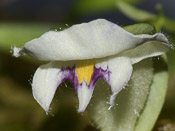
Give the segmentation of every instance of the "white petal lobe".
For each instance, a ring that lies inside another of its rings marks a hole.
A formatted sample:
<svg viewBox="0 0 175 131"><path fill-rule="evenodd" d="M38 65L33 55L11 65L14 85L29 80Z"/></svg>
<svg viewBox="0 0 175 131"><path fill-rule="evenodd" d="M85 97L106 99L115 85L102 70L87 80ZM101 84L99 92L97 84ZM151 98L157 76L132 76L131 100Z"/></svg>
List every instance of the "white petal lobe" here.
<svg viewBox="0 0 175 131"><path fill-rule="evenodd" d="M133 64L137 63L142 60L150 57L158 56L164 54L164 53L169 51L169 49L166 45L159 43L161 42L157 42L153 41L155 42L148 42L144 44L133 49L128 50L119 54L118 57L122 56L130 58L132 63Z"/></svg>
<svg viewBox="0 0 175 131"><path fill-rule="evenodd" d="M20 53L15 53L18 54L27 54L38 59L43 60L49 60L53 61L57 60L61 61L72 60L80 60L85 59L100 58L117 54L125 50L130 49L145 43L145 42L150 41L157 41L165 43L168 45L170 45L164 35L160 33L158 33L154 35L134 35L126 31L119 26L106 20L102 19L99 19L86 23L75 25L63 31L58 32L52 31L50 31L44 34L39 38L37 38L26 43L22 49L21 48Z"/></svg>
<svg viewBox="0 0 175 131"><path fill-rule="evenodd" d="M58 86L62 81L60 69L59 68L55 68L53 67L53 63L48 63L50 64L43 65L38 68L34 75L32 84L33 96L46 112L48 112L49 108L50 105L55 93Z"/></svg>
<svg viewBox="0 0 175 131"><path fill-rule="evenodd" d="M78 89L77 92L78 92L79 106L78 112L84 112L84 111L89 103L90 99L91 99L94 88L95 87L88 87L85 81L84 80Z"/></svg>
<svg viewBox="0 0 175 131"><path fill-rule="evenodd" d="M109 105L110 103L111 107L109 109L114 106L116 96L126 85L130 79L132 73L133 67L132 67L130 59L126 57L116 57L118 58L110 59L108 62L109 70L111 71L110 80L109 84L111 85L111 89L113 94L111 95Z"/></svg>

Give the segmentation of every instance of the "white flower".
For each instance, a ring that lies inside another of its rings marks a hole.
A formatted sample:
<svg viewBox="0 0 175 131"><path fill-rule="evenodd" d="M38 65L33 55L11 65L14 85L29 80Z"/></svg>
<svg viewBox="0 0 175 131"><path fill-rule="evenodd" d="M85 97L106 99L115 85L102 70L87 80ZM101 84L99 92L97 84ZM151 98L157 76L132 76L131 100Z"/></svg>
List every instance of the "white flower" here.
<svg viewBox="0 0 175 131"><path fill-rule="evenodd" d="M129 81L132 73L133 68L132 65L146 58L161 55L169 50L172 46L167 39L163 34L159 33L152 35L148 35L144 34L140 35L134 35L126 31L117 25L106 20L102 19L98 19L90 22L81 24L75 25L65 30L58 32L50 31L44 34L39 38L37 38L28 42L21 48L13 47L13 55L17 57L26 54L31 56L40 60L53 61L45 65L40 66L37 70L33 78L32 86L33 92L33 96L46 112L48 112L48 110L57 88L63 81L68 80L72 83L78 95L79 101L79 107L78 111L83 112L86 108L92 96L93 91L96 83L99 78L104 78L111 88L112 92L109 103L112 108L116 96Z"/></svg>

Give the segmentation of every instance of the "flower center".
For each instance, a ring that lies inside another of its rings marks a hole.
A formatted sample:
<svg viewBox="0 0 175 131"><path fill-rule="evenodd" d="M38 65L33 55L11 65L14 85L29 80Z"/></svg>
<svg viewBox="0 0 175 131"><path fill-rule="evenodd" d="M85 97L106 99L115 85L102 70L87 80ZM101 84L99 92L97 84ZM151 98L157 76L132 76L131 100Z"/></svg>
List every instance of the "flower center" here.
<svg viewBox="0 0 175 131"><path fill-rule="evenodd" d="M77 74L79 84L81 84L84 79L87 84L88 86L89 84L91 79L92 73L93 75L94 65L94 60L88 60L84 61L78 61L76 64L76 76Z"/></svg>

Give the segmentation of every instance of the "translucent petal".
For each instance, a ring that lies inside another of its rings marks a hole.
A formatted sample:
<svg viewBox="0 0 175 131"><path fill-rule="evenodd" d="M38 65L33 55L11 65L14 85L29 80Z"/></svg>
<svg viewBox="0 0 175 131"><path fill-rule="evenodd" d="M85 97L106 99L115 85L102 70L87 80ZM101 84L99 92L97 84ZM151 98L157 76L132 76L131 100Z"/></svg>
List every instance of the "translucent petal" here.
<svg viewBox="0 0 175 131"><path fill-rule="evenodd" d="M93 71L89 85L88 85L86 80L86 83L84 78L83 82L78 86L77 90L79 101L79 107L78 111L81 112L83 112L86 108L89 103L92 96L93 91L95 87L96 83L97 82L99 78L103 78L109 85L111 71L108 68L108 58L105 58L101 59L96 59L95 61L95 65L93 69Z"/></svg>
<svg viewBox="0 0 175 131"><path fill-rule="evenodd" d="M49 108L50 105L55 93L57 88L63 81L67 76L66 77L66 72L63 72L61 69L62 67L67 66L68 63L65 63L65 66L62 62L62 65L59 65L59 64L55 62L51 62L51 63L44 65L40 66L37 70L34 75L32 84L33 96L46 112L48 112Z"/></svg>
<svg viewBox="0 0 175 131"><path fill-rule="evenodd" d="M115 57L124 56L130 58L132 63L133 64L137 63L142 60L147 58L161 55L169 51L169 47L168 47L165 45L159 42L155 42L155 41L153 42L148 42L133 49L131 49L121 53L117 56Z"/></svg>
<svg viewBox="0 0 175 131"><path fill-rule="evenodd" d="M130 59L126 57L116 57L118 58L110 59L109 58L108 65L110 72L111 70L109 85L110 83L111 89L113 94L111 95L109 104L112 105L109 108L109 109L114 106L116 96L126 85L130 79L132 73L133 67L132 67Z"/></svg>
<svg viewBox="0 0 175 131"><path fill-rule="evenodd" d="M53 61L60 60L58 61L75 60L79 60L96 58L100 58L117 54L123 51L134 48L148 41L157 41L162 42L168 46L171 46L166 38L163 34L159 33L152 35L134 35L126 31L119 26L106 20L102 19L99 19L86 23L75 25L65 30L59 32L51 31L44 34L40 37L32 40L28 42L20 49L13 47L13 55L17 57L21 55L26 54L41 60L49 60Z"/></svg>
<svg viewBox="0 0 175 131"><path fill-rule="evenodd" d="M84 112L84 111L89 103L90 99L91 99L94 88L94 86L88 87L86 82L84 80L80 86L79 86L77 90L79 102L79 107L78 112Z"/></svg>
<svg viewBox="0 0 175 131"><path fill-rule="evenodd" d="M112 95L111 95L109 104L112 105L109 108L109 109L114 106L114 102L117 94L124 88L130 79L132 72L133 69L132 64L130 58L126 57L118 56L111 56L113 57L109 57L102 59L98 59L96 65L95 63L95 68L96 66L99 70L101 68L103 71L103 73L101 73L102 78L110 85L112 91Z"/></svg>

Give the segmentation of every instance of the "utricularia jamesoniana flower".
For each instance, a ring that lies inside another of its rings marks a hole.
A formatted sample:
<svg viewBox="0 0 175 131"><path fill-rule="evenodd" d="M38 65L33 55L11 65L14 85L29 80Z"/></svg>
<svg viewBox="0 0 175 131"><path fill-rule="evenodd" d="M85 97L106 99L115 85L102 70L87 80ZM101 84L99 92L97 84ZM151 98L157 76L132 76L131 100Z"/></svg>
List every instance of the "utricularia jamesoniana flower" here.
<svg viewBox="0 0 175 131"><path fill-rule="evenodd" d="M68 80L72 83L77 93L79 101L79 107L78 111L83 112L86 108L92 96L95 85L98 79L102 78L110 85L112 92L109 103L110 107L114 106L114 101L116 96L129 81L132 73L133 68L132 65L146 58L161 55L169 50L172 46L168 41L164 34L160 33L157 33L153 35L141 34L143 35L134 35L126 31L117 25L106 20L102 19L98 19L88 23L84 23L76 25L62 31L57 32L55 31L50 31L44 34L40 37L32 40L28 42L21 48L13 47L13 55L17 57L24 55L29 55L40 60L49 61L53 61L45 65L40 66L37 70L34 75L32 84L33 96L46 112L48 112L48 110L57 88L63 81Z"/></svg>

